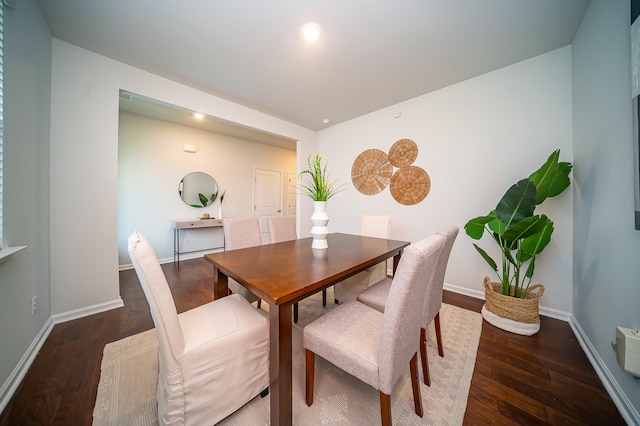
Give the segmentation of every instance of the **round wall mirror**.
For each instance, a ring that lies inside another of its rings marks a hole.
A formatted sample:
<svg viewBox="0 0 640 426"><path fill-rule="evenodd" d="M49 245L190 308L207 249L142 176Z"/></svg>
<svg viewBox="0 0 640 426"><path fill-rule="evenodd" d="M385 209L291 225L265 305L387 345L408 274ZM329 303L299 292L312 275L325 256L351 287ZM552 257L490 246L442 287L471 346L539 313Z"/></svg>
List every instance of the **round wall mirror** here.
<svg viewBox="0 0 640 426"><path fill-rule="evenodd" d="M194 172L188 174L180 181L178 191L181 198L187 205L197 208L202 208L212 204L217 199L218 193L218 189L216 181L208 174L201 172Z"/></svg>

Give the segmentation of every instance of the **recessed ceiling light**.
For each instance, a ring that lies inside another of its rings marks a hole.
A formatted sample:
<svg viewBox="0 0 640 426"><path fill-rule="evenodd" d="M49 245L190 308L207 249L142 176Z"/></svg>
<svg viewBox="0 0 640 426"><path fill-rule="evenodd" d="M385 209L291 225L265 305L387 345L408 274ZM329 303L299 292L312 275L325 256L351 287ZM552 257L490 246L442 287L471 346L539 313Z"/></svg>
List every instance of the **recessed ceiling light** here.
<svg viewBox="0 0 640 426"><path fill-rule="evenodd" d="M317 24L311 22L306 24L303 27L303 34L306 39L310 41L312 41L316 40L319 36L320 32L320 26Z"/></svg>
<svg viewBox="0 0 640 426"><path fill-rule="evenodd" d="M323 125L324 124L328 124L330 123L330 119L326 118L322 120Z"/></svg>
<svg viewBox="0 0 640 426"><path fill-rule="evenodd" d="M202 120L204 118L204 114L200 113L194 113L194 117L199 120Z"/></svg>

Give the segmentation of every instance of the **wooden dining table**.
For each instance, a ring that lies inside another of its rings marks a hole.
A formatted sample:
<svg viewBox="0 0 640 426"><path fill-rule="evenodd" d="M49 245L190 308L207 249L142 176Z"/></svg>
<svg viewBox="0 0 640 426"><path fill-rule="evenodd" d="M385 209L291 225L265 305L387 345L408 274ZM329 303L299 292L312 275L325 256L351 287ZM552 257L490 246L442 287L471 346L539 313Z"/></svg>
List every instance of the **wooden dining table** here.
<svg viewBox="0 0 640 426"><path fill-rule="evenodd" d="M391 240L338 233L328 235L328 249L311 249L312 238L308 238L204 255L206 260L214 265L214 299L228 296L228 277L232 278L269 304L270 334L270 379L269 384L271 425L292 425L292 308L293 304L372 266L392 257L394 273L403 250L410 242Z"/></svg>

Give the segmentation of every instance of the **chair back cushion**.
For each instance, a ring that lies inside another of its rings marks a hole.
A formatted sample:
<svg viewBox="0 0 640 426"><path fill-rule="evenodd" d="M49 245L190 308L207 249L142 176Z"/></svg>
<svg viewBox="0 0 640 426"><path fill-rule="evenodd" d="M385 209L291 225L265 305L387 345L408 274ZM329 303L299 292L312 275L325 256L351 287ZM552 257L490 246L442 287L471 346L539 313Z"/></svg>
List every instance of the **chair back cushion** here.
<svg viewBox="0 0 640 426"><path fill-rule="evenodd" d="M225 239L225 251L239 249L261 245L262 241L261 240L259 221L257 217L248 217L244 218L223 218L223 224Z"/></svg>
<svg viewBox="0 0 640 426"><path fill-rule="evenodd" d="M293 240L297 239L295 216L291 215L285 216L271 216L267 217L268 229L269 227L270 242L274 243Z"/></svg>
<svg viewBox="0 0 640 426"><path fill-rule="evenodd" d="M361 235L371 237L388 239L390 237L391 215L363 215L361 225ZM370 275L368 279L367 286L377 282L386 278L387 274L388 262L386 261L378 264L368 269Z"/></svg>
<svg viewBox="0 0 640 426"><path fill-rule="evenodd" d="M142 233L135 231L128 238L128 251L145 295L149 304L158 339L159 351L159 366L157 396L159 413L165 418L182 418L183 396L183 382L182 371L179 360L184 351L184 339L174 301L164 274L151 245Z"/></svg>
<svg viewBox="0 0 640 426"><path fill-rule="evenodd" d="M435 317L441 308L442 300L443 287L446 270L451 251L459 230L458 226L449 226L436 233L444 237L444 243L440 252L435 270L427 289L427 296L425 299L424 312L423 327L426 327Z"/></svg>
<svg viewBox="0 0 640 426"><path fill-rule="evenodd" d="M364 236L380 238L389 238L390 233L391 215L363 215L361 222L361 228L360 235Z"/></svg>
<svg viewBox="0 0 640 426"><path fill-rule="evenodd" d="M404 373L410 360L419 349L419 339L424 302L426 295L427 286L436 268L439 253L444 243L444 236L434 234L409 246L404 250L390 288L384 313L384 320L379 349L379 389L386 394L391 394L393 387L400 375Z"/></svg>

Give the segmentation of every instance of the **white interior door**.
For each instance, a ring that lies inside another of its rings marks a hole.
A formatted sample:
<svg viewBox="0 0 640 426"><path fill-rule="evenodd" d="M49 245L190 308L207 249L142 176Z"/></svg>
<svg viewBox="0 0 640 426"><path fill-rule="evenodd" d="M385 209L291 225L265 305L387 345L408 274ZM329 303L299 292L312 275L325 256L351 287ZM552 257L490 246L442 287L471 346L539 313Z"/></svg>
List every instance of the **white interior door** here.
<svg viewBox="0 0 640 426"><path fill-rule="evenodd" d="M266 216L282 215L282 175L281 171L260 169L255 168L254 173L254 216L259 218L260 222L260 227L263 243L269 242L268 231L268 227L266 221Z"/></svg>
<svg viewBox="0 0 640 426"><path fill-rule="evenodd" d="M288 175L287 198L287 208L286 215L296 215L296 206L297 184L297 174L289 171Z"/></svg>

